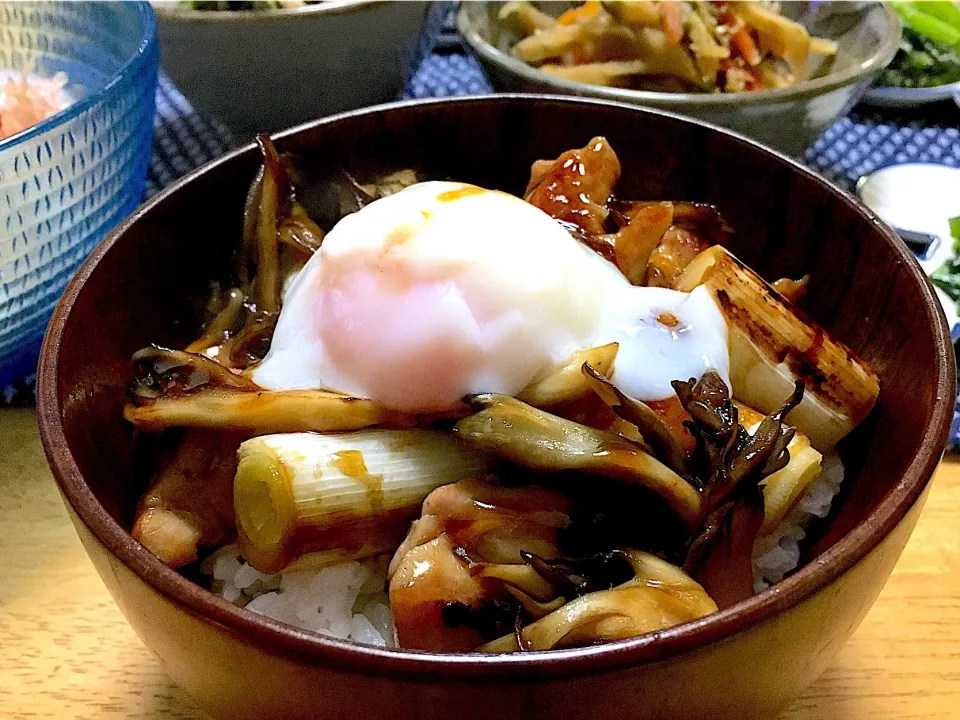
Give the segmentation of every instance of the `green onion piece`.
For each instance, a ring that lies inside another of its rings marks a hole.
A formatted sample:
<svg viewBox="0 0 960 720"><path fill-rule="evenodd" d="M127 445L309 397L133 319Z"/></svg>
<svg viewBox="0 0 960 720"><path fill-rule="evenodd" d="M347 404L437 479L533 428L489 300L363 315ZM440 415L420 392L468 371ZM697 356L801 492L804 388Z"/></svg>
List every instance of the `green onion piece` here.
<svg viewBox="0 0 960 720"><path fill-rule="evenodd" d="M955 239L954 250L960 251L958 247L960 244L960 216L949 219L949 225L951 236Z"/></svg>
<svg viewBox="0 0 960 720"><path fill-rule="evenodd" d="M931 282L945 292L949 297L955 301L960 301L960 264L955 258L947 261L936 270L930 277Z"/></svg>
<svg viewBox="0 0 960 720"><path fill-rule="evenodd" d="M948 24L955 29L960 30L960 8L953 2L949 0L927 0L923 2L917 2L911 3L919 10L924 13Z"/></svg>
<svg viewBox="0 0 960 720"><path fill-rule="evenodd" d="M916 32L938 42L960 48L960 30L934 16L927 14L918 7L921 3L907 2L891 2L894 8L908 26Z"/></svg>

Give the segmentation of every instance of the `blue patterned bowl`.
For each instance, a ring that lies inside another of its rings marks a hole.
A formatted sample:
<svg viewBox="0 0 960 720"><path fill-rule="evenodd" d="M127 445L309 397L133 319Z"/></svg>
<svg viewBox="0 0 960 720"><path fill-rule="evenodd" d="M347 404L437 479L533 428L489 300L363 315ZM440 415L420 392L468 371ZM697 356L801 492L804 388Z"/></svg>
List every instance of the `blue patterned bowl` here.
<svg viewBox="0 0 960 720"><path fill-rule="evenodd" d="M69 77L67 89L77 101L60 113L0 142L0 389L34 367L45 326L61 293L77 267L102 238L141 202L151 151L158 55L154 14L148 3L56 2L0 2L0 69L22 70L31 67L44 77L62 71Z"/></svg>

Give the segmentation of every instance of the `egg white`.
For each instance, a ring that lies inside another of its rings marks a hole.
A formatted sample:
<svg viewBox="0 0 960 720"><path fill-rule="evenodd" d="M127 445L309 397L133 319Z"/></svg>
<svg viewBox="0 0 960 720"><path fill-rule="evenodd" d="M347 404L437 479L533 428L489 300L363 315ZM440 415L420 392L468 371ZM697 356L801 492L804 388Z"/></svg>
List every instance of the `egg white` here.
<svg viewBox="0 0 960 720"><path fill-rule="evenodd" d="M671 381L698 377L709 367L728 377L727 325L709 293L701 287L688 294L666 289L631 286L616 267L580 243L546 213L516 197L459 183L425 182L375 202L339 222L288 289L270 351L253 376L266 389L324 388L369 398L399 410L426 412L452 407L462 396L485 391L516 395L539 374L567 360L573 351L618 341L614 380L624 392L644 401L672 396Z"/></svg>

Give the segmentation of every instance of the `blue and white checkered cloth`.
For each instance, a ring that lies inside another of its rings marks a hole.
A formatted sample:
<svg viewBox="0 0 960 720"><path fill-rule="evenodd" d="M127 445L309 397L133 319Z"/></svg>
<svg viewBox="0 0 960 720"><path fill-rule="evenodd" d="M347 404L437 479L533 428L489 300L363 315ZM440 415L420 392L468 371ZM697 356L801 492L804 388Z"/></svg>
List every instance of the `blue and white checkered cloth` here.
<svg viewBox="0 0 960 720"><path fill-rule="evenodd" d="M942 103L938 106L899 112L879 111L858 107L850 115L835 122L807 152L805 158L807 165L849 190L860 176L891 164L907 162L928 162L960 167L960 129L957 122L957 110L952 104ZM222 125L198 114L162 73L157 93L157 113L155 124L154 155L148 177L147 194L151 195L183 175L225 152L234 145L229 133ZM446 36L418 67L402 93L403 98L447 97L492 92L491 87L480 66L450 34L450 21L448 17ZM4 390L0 404L30 404L33 400L33 377L27 377L15 387ZM960 408L958 404L951 434L951 444L960 447Z"/></svg>
<svg viewBox="0 0 960 720"><path fill-rule="evenodd" d="M221 124L198 114L165 74L161 73L156 96L156 111L154 138L154 153L148 173L147 188L146 192L148 197L192 170L221 155L233 147L233 142L228 130Z"/></svg>

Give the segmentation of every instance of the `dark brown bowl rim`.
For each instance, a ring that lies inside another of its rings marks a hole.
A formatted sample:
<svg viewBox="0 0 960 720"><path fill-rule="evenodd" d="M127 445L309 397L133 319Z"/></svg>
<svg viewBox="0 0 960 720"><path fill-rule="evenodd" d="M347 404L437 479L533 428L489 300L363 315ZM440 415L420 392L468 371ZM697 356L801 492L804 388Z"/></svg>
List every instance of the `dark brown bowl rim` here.
<svg viewBox="0 0 960 720"><path fill-rule="evenodd" d="M59 350L64 330L76 298L101 259L146 212L211 168L255 149L253 142L233 151L178 180L135 211L98 246L73 278L56 308L44 341L38 371L38 416L41 440L53 473L67 502L92 535L146 584L188 612L211 621L266 650L294 657L304 663L329 665L361 674L411 678L469 677L488 678L509 676L518 680L587 674L665 659L729 637L795 606L846 573L885 538L919 499L940 460L949 429L956 393L953 348L942 309L915 259L887 225L852 196L791 159L731 131L666 112L618 102L560 96L513 94L392 103L324 118L276 134L277 139L363 115L393 112L417 105L439 106L493 103L518 104L548 103L563 106L584 104L662 116L707 127L778 159L869 219L890 244L924 296L927 315L915 321L932 323L937 346L936 399L931 426L901 479L868 518L824 554L778 584L733 607L700 620L629 640L596 647L510 655L436 654L376 648L314 634L237 607L178 574L137 543L126 530L107 513L89 489L68 446L61 421L58 387Z"/></svg>

